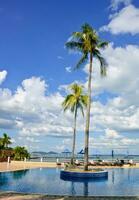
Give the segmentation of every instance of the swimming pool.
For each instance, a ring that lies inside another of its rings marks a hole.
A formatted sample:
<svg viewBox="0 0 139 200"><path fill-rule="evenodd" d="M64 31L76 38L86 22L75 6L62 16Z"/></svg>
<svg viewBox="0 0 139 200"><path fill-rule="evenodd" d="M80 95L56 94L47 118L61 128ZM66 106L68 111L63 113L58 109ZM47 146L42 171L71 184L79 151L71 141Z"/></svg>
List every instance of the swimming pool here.
<svg viewBox="0 0 139 200"><path fill-rule="evenodd" d="M113 196L117 196L121 195L126 196L130 195L135 196L139 196L139 169L132 169L134 168L126 169L121 168L117 169L108 169L109 174L107 179L100 179L92 181L88 180L84 181L80 180L73 180L67 181L60 179L60 169L52 168L41 168L39 169L32 169L13 172L8 172L0 173L0 191L12 191L30 193L42 193L52 195L56 194L57 195L76 195L87 196L96 195Z"/></svg>

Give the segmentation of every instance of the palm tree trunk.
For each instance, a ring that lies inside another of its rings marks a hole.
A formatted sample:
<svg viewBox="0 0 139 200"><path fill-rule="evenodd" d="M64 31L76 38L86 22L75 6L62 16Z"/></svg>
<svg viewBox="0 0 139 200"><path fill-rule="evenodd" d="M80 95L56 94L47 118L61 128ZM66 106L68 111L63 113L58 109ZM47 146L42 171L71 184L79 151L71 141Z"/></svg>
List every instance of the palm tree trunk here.
<svg viewBox="0 0 139 200"><path fill-rule="evenodd" d="M90 121L90 117L91 101L91 87L92 71L92 64L93 56L91 52L90 55L90 62L89 71L88 86L88 102L86 112L86 120L85 135L85 147L84 154L85 152L84 157L84 170L88 170L88 161L89 149L88 151L89 143L89 133Z"/></svg>
<svg viewBox="0 0 139 200"><path fill-rule="evenodd" d="M75 155L75 149L76 135L76 128L77 114L77 105L75 109L74 122L73 135L73 141L72 148L72 152L71 163L73 166Z"/></svg>

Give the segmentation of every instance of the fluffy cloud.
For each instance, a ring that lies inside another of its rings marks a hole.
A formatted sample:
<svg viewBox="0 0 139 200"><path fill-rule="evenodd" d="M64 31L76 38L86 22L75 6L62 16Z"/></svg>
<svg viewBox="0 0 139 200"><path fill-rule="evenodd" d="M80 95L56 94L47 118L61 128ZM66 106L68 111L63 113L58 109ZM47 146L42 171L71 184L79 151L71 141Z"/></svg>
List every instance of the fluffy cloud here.
<svg viewBox="0 0 139 200"><path fill-rule="evenodd" d="M90 141L90 148L95 148L99 150L103 150L103 153L106 152L111 149L111 150L114 149L116 153L118 153L122 150L124 154L124 151L128 151L126 150L130 148L133 150L135 146L138 146L139 144L139 139L134 140L136 139L126 137L120 134L114 130L107 129L103 135L99 136L99 138L92 138L91 136ZM108 133L109 131L110 135Z"/></svg>
<svg viewBox="0 0 139 200"><path fill-rule="evenodd" d="M69 73L71 73L72 70L71 67L65 67L65 70Z"/></svg>
<svg viewBox="0 0 139 200"><path fill-rule="evenodd" d="M116 134L117 132L124 133L130 133L139 132L139 126L138 122L139 114L139 101L138 103L139 95L139 91L138 87L139 83L139 77L138 79L139 70L138 66L139 60L139 46L129 45L125 47L115 47L111 43L108 48L102 52L103 56L107 59L108 66L107 73L107 77L103 78L100 77L99 69L99 65L95 60L93 67L94 70L93 77L92 89L93 93L93 98L98 99L92 104L91 115L91 131L102 131L109 129L115 131L110 134ZM113 97L109 96L105 104L100 102L99 101L99 95L103 93L106 90L109 94L113 94ZM88 65L86 65L84 71L87 72L88 70ZM125 140L123 141L127 142L130 140ZM106 137L110 132L105 135ZM87 85L87 83L84 84Z"/></svg>
<svg viewBox="0 0 139 200"><path fill-rule="evenodd" d="M138 65L139 61L139 46L132 45L128 45L125 47L114 47L113 44L110 44L109 47L102 52L103 55L106 59L108 64L107 72L107 76L105 78L101 78L100 76L99 63L95 62L94 64L93 83L93 91L95 95L102 93L103 91L107 91L114 94L115 94L119 96L120 94L121 98L116 98L114 102L116 107L117 106L122 106L129 103L129 104L138 105L139 91L138 87L139 81L138 75L139 73L139 69ZM86 65L84 71L87 72L88 70L88 65Z"/></svg>
<svg viewBox="0 0 139 200"><path fill-rule="evenodd" d="M95 60L94 66L93 81L93 94L97 100L93 101L91 111L91 122L90 131L101 133L103 137L93 138L96 146L109 146L110 141L113 140L114 145L118 147L124 147L129 145L138 147L138 139L134 142L133 138L124 137L123 134L128 133L137 133L139 130L139 125L138 121L139 117L139 88L138 90L139 80L138 76L139 72L138 64L139 62L139 46L129 45L125 47L115 47L111 43L108 48L102 52L108 63L108 73L106 78L100 78L98 64ZM55 146L54 148L60 151L60 149L64 149L68 144L72 135L73 117L71 113L69 112L64 113L62 109L61 104L64 99L63 95L63 91L60 90L57 92L49 94L49 88L45 81L38 77L32 77L23 81L20 86L17 87L16 91L12 92L8 89L0 89L0 100L1 104L0 109L0 128L7 128L15 130L20 136L26 140L25 144L30 144L30 147L34 142L36 149L40 143L37 138L39 136L66 137L68 138L63 141L61 147ZM105 91L115 95L113 97L109 97L105 104L99 101L99 96ZM84 119L80 113L78 116L78 123L77 127L79 133L84 131ZM60 89L68 90L66 85L62 86L59 86ZM87 64L84 70L87 72L88 66Z"/></svg>
<svg viewBox="0 0 139 200"><path fill-rule="evenodd" d="M65 151L65 149L71 150L72 142L72 138L66 138L62 140L61 141L61 145L56 145L55 149L57 152L61 152Z"/></svg>
<svg viewBox="0 0 139 200"><path fill-rule="evenodd" d="M7 75L7 71L3 70L4 71L0 71L0 84L4 81Z"/></svg>
<svg viewBox="0 0 139 200"><path fill-rule="evenodd" d="M139 18L139 9L135 7L135 6L130 4L130 5L127 6L123 8L123 9L116 13L112 15L111 16L111 20L108 25L103 26L100 30L105 31L109 31L113 34L117 34L132 33L130 34L134 35L138 33L139 33L139 22L138 24Z"/></svg>
<svg viewBox="0 0 139 200"><path fill-rule="evenodd" d="M132 0L111 0L111 3L110 8L115 11L116 10L118 9L121 4L125 5L126 6L130 4Z"/></svg>
<svg viewBox="0 0 139 200"><path fill-rule="evenodd" d="M0 99L1 103L0 112L0 124L2 128L7 127L19 130L20 135L28 136L32 135L43 135L60 136L58 137L65 135L70 137L72 130L70 122L65 120L61 105L63 98L60 93L56 93L49 96L46 95L47 86L44 80L37 77L32 77L32 78L24 80L21 85L17 89L13 95L10 90L6 89L0 89ZM70 119L72 117L70 113L67 113L67 119ZM64 120L60 121L59 119Z"/></svg>
<svg viewBox="0 0 139 200"><path fill-rule="evenodd" d="M113 139L113 138L117 139L120 138L120 137L117 131L109 129L107 129L105 130L106 136L106 138Z"/></svg>
<svg viewBox="0 0 139 200"><path fill-rule="evenodd" d="M115 98L111 100L109 100L109 101L106 105L96 102L93 103L92 108L92 116L91 120L92 124L94 123L96 127L99 127L99 129L96 128L96 131L101 131L108 128L112 129L116 131L129 133L134 132L138 132L139 130L138 120L139 114L139 108L137 107L132 106L128 106L122 109L118 107L115 107L115 102L114 104ZM93 131L94 127L92 127L92 129Z"/></svg>

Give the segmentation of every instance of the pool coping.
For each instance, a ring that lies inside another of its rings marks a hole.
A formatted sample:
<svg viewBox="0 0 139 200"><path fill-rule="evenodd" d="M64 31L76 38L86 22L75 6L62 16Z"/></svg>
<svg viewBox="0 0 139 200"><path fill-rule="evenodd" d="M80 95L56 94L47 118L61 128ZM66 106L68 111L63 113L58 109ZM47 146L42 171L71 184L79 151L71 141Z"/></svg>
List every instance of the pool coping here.
<svg viewBox="0 0 139 200"><path fill-rule="evenodd" d="M111 200L116 199L114 200L123 199L127 200L126 199L130 200L128 199L135 200L139 200L139 196L111 196L113 195L109 196L102 196L98 195L94 196L78 196L62 195L49 195L45 194L31 193L24 193L8 191L9 192L4 192L0 191L0 199L6 200L7 197L7 200L9 200L9 198L13 200L14 196L17 200L17 197L22 198L22 200L24 200L24 196L25 200L29 199L27 200L47 200L51 199L68 200L68 199L71 200L73 199L78 200L82 199L89 200L105 200L109 199ZM29 197L30 198L27 198L25 197Z"/></svg>
<svg viewBox="0 0 139 200"><path fill-rule="evenodd" d="M29 170L33 170L42 168L43 169L55 169L53 168L62 170L65 168L61 167L57 166L59 167L49 167L51 166L45 167L40 167L36 166L38 167L31 167L33 168L28 167L21 169L16 169L1 171L0 169L0 173L7 173L20 171ZM135 167L137 168L133 167L128 167L130 168L124 167L101 167L100 169L106 170L115 169L139 169L139 167ZM94 167L93 169L95 169Z"/></svg>
<svg viewBox="0 0 139 200"><path fill-rule="evenodd" d="M28 170L41 169L39 168L46 169L51 169L55 168L56 169L64 170L64 167L54 166L56 167L44 166L35 166L33 167L27 167L19 169L17 169L7 170L7 169L3 171L0 170L0 173L6 173L20 171ZM115 169L139 169L139 167L107 167L103 166L105 167L98 167L96 168L106 170ZM95 167L91 168L94 169L95 169Z"/></svg>
<svg viewBox="0 0 139 200"><path fill-rule="evenodd" d="M16 161L12 161L12 162L8 164L9 163L0 163L0 172L9 172L21 170L28 169L45 168L59 168L63 169L64 167L64 165L60 166L57 166L56 163L48 162L32 162ZM92 170L94 168L107 169L111 169L120 168L124 169L128 168L130 169L134 168L139 169L139 163L137 163L136 166L129 166L125 165L120 167L121 166L91 166Z"/></svg>

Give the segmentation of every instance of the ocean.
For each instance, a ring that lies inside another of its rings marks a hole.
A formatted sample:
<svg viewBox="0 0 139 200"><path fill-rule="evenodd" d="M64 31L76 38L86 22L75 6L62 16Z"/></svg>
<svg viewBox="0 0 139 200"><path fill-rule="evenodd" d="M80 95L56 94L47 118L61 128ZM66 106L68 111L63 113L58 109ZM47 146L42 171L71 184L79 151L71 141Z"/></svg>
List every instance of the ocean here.
<svg viewBox="0 0 139 200"><path fill-rule="evenodd" d="M131 159L136 162L139 162L139 155L121 155L115 154L112 158L112 155L91 155L89 156L89 160L95 160L93 161L101 160L110 161L118 159L120 160L124 159L125 160L129 160ZM31 157L30 161L41 161L41 160L45 162L45 161L52 162L56 162L58 158L59 162L62 162L70 160L70 154L60 155L62 154L48 154L46 155L42 154L44 155L32 156ZM76 155L76 159L77 159L81 161L83 160L83 155Z"/></svg>

